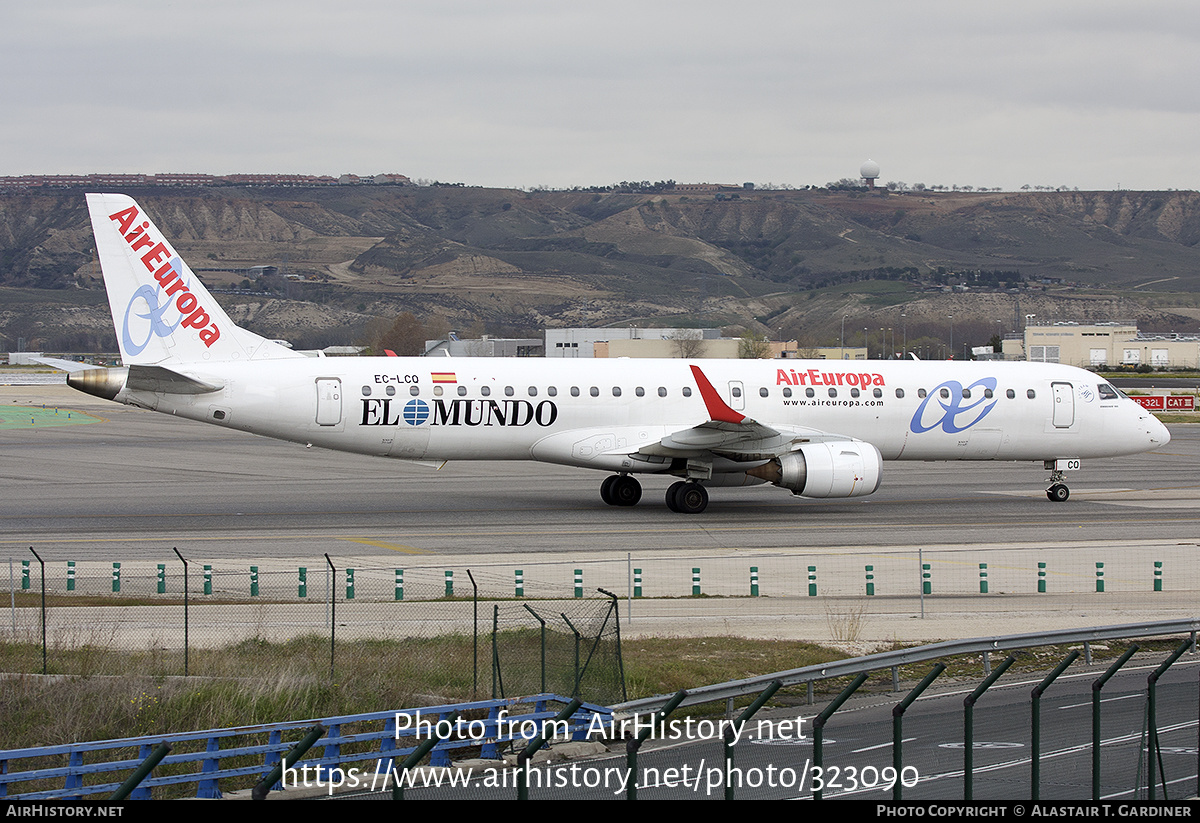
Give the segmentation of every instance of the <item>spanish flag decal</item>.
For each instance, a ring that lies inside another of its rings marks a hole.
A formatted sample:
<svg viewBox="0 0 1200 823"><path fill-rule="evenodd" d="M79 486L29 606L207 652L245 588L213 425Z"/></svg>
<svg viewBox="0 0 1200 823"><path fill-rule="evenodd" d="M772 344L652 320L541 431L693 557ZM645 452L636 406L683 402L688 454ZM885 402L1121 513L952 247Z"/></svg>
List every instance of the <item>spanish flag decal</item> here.
<svg viewBox="0 0 1200 823"><path fill-rule="evenodd" d="M435 372L430 374L433 384L457 384L456 373L452 372Z"/></svg>

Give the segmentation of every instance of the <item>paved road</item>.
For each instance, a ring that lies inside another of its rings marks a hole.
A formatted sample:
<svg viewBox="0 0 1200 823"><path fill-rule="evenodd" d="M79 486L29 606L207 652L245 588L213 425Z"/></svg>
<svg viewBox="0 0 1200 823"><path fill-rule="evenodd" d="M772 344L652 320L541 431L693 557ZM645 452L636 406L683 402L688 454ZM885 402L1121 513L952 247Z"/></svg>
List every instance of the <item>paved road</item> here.
<svg viewBox="0 0 1200 823"><path fill-rule="evenodd" d="M812 721L824 703L797 711L764 711L749 725L735 750L734 766L744 785L734 790L738 799L812 798L813 774L825 775L824 798L890 802L893 796L884 779L893 771L891 711L903 694L885 694L855 698L834 715L824 730L823 772L815 772ZM1031 798L1030 690L1046 675L1042 673L1005 674L978 702L974 710L972 788L975 801L1019 801ZM945 675L907 711L903 724L904 801L955 801L964 798L964 698L979 684L972 678L957 684ZM1046 802L1092 798L1091 685L1111 661L1088 668L1078 659L1046 692L1041 705L1040 800ZM1145 797L1145 746L1146 677L1167 655L1157 652L1133 658L1101 692L1101 798L1108 803L1133 802ZM679 735L677 742L652 738L638 759L639 799L722 799L721 740L701 737L709 728L680 722L666 733ZM1160 756L1156 760L1157 800L1194 796L1197 783L1195 684L1198 662L1185 656L1159 682L1156 709ZM612 745L613 755L556 767L541 767L531 798L613 799L624 796L620 781L626 764L624 754ZM411 797L427 799L507 799L516 795L513 789L489 789L480 781L464 788L413 791ZM388 797L376 791L371 799Z"/></svg>

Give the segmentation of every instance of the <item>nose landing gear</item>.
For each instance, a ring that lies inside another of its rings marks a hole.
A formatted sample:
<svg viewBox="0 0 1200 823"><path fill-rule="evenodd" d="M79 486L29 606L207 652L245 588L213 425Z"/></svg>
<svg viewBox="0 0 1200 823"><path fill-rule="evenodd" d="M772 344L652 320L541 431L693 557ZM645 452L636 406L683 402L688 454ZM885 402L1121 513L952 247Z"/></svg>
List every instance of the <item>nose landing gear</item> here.
<svg viewBox="0 0 1200 823"><path fill-rule="evenodd" d="M1049 481L1050 485L1046 491L1048 499L1054 502L1065 502L1069 497L1069 489L1065 484L1061 482L1063 478L1063 472L1055 470L1052 473Z"/></svg>

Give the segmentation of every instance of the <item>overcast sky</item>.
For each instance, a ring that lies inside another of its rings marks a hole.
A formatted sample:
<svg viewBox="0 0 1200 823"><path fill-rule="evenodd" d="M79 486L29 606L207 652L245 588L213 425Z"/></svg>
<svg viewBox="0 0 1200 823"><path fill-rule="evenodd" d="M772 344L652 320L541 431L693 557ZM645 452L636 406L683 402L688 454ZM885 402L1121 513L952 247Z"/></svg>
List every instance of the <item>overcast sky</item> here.
<svg viewBox="0 0 1200 823"><path fill-rule="evenodd" d="M882 181L983 186L1064 185L1086 189L1200 188L1200 2L1012 0L1003 4L920 0L834 3L775 0L583 3L560 0L365 0L153 0L0 2L0 174L118 172L373 174L383 172L487 186L585 186L640 179L691 182L820 184L856 175L865 158L879 162Z"/></svg>

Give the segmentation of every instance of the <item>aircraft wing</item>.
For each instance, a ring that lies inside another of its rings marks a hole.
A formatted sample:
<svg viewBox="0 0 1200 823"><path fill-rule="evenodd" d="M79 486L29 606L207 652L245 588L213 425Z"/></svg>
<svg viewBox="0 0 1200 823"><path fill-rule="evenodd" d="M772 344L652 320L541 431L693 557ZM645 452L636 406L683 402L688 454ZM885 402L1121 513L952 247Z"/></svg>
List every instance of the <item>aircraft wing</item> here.
<svg viewBox="0 0 1200 823"><path fill-rule="evenodd" d="M791 427L779 428L766 425L743 415L726 404L699 367L692 365L691 369L707 408L710 418L707 422L667 434L656 443L644 445L637 450L637 454L664 457L698 457L707 453L740 461L767 460L793 450L796 443L852 439L847 436Z"/></svg>

